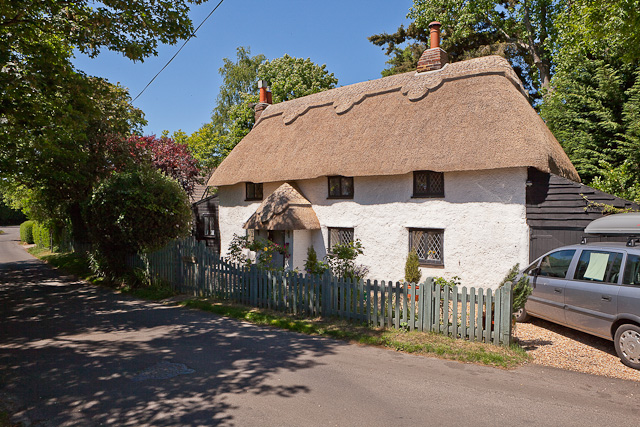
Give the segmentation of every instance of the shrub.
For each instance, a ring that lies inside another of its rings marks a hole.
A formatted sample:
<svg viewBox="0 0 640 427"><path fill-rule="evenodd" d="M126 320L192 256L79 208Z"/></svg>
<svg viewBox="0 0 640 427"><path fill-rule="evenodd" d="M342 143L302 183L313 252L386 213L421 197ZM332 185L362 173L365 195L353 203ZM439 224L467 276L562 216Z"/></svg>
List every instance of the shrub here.
<svg viewBox="0 0 640 427"><path fill-rule="evenodd" d="M347 243L334 245L331 250L331 253L326 256L325 260L331 271L334 276L341 278L356 280L363 279L368 273L368 268L360 265L356 265L355 260L357 256L363 254L364 249L359 239Z"/></svg>
<svg viewBox="0 0 640 427"><path fill-rule="evenodd" d="M32 244L34 243L34 239L33 232L34 221L29 220L24 222L20 225L20 237L21 241L28 244Z"/></svg>
<svg viewBox="0 0 640 427"><path fill-rule="evenodd" d="M446 279L442 277L434 277L434 283L437 285L454 287L455 286L460 286L461 284L461 278L458 276L453 276L453 278L449 280Z"/></svg>
<svg viewBox="0 0 640 427"><path fill-rule="evenodd" d="M104 270L95 272L104 275L110 279L121 278L127 270L126 263L127 255L159 249L173 239L188 235L190 230L191 210L186 194L176 181L151 168L144 167L139 170L114 173L102 182L94 190L86 207L90 234L100 256L94 256L94 260L101 260L93 264Z"/></svg>
<svg viewBox="0 0 640 427"><path fill-rule="evenodd" d="M233 263L242 264L250 267L253 263L252 259L245 254L244 250L248 250L255 253L255 264L260 268L270 270L284 270L281 267L274 268L272 263L274 253L281 253L285 258L289 258L288 243L280 245L260 237L256 237L254 241L250 242L248 236L239 236L234 233L227 255L227 259Z"/></svg>
<svg viewBox="0 0 640 427"><path fill-rule="evenodd" d="M412 249L408 254L405 266L405 281L409 283L419 283L422 274L419 267L419 258L415 249Z"/></svg>
<svg viewBox="0 0 640 427"><path fill-rule="evenodd" d="M43 224L39 222L35 222L33 228L33 240L37 247L44 248L49 248L51 245L51 240L50 231L48 227Z"/></svg>
<svg viewBox="0 0 640 427"><path fill-rule="evenodd" d="M513 282L513 305L512 310L515 312L524 307L525 304L529 296L532 292L532 288L529 282L529 277L522 275L516 282L515 280L519 271L519 264L515 264L499 285L500 287L509 282Z"/></svg>
<svg viewBox="0 0 640 427"><path fill-rule="evenodd" d="M330 267L325 263L318 260L316 251L313 246L310 246L307 251L307 258L305 262L305 266L304 267L306 272L313 275L322 275Z"/></svg>

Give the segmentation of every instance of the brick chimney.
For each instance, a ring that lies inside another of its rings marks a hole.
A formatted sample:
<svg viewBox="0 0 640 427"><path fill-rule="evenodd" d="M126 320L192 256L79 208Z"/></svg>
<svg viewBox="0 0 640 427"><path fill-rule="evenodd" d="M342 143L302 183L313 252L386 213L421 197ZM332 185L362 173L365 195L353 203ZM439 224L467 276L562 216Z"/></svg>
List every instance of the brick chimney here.
<svg viewBox="0 0 640 427"><path fill-rule="evenodd" d="M258 83L259 93L259 102L254 106L255 122L257 122L260 117L262 113L272 102L272 94L270 89L267 85L265 81L259 79Z"/></svg>
<svg viewBox="0 0 640 427"><path fill-rule="evenodd" d="M440 46L440 33L441 23L436 21L429 24L430 34L430 48L424 51L418 62L417 69L418 73L441 69L448 61L448 55Z"/></svg>

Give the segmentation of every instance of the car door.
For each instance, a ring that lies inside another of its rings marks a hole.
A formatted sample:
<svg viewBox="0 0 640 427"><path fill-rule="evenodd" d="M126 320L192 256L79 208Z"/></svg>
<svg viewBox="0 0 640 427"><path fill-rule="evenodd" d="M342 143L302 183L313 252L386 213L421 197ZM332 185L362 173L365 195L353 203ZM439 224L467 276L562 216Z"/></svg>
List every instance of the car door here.
<svg viewBox="0 0 640 427"><path fill-rule="evenodd" d="M606 338L611 338L611 326L616 317L618 310L618 295L620 288L619 284L621 279L620 274L624 253L620 252L598 249L585 249L580 252L573 279L567 280L565 287L565 305L567 326Z"/></svg>
<svg viewBox="0 0 640 427"><path fill-rule="evenodd" d="M528 299L526 305L526 311L536 316L558 323L565 324L564 296L564 290L566 282L566 278L571 266L576 250L574 249L562 249L550 253L544 256L540 261L532 281L532 293Z"/></svg>

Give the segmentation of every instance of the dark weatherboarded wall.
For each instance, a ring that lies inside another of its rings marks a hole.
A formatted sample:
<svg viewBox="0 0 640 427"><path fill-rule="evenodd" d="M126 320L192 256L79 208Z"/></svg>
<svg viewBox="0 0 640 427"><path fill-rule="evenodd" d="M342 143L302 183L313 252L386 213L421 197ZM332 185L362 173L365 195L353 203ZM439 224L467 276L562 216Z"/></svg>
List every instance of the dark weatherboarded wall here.
<svg viewBox="0 0 640 427"><path fill-rule="evenodd" d="M592 221L603 216L602 207L593 206L593 203L602 203L619 208L626 208L639 209L637 204L555 175L541 172L533 168L529 168L526 206L527 214L527 221L530 227L530 261L551 250L560 246L579 243L584 235L584 228ZM623 238L599 238L595 237L588 240L627 241Z"/></svg>
<svg viewBox="0 0 640 427"><path fill-rule="evenodd" d="M220 235L218 217L218 206L219 202L216 194L205 198L197 202L192 204L192 208L194 216L194 233L197 240L204 240L207 246L216 253L220 255Z"/></svg>

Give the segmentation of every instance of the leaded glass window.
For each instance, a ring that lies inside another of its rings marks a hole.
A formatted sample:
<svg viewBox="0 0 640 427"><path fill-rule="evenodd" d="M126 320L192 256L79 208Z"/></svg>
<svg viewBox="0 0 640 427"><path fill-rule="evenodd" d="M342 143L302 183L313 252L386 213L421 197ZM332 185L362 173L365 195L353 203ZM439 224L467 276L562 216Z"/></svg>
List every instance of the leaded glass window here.
<svg viewBox="0 0 640 427"><path fill-rule="evenodd" d="M263 200L263 183L256 183L246 182L246 201L257 200Z"/></svg>
<svg viewBox="0 0 640 427"><path fill-rule="evenodd" d="M353 198L354 194L354 184L353 177L335 176L329 176L328 179L328 198Z"/></svg>
<svg viewBox="0 0 640 427"><path fill-rule="evenodd" d="M435 265L444 265L443 255L444 239L444 230L440 229L409 229L409 252L414 248L421 263Z"/></svg>
<svg viewBox="0 0 640 427"><path fill-rule="evenodd" d="M336 228L328 227L328 252L331 253L331 248L337 244L345 244L354 241L354 228Z"/></svg>
<svg viewBox="0 0 640 427"><path fill-rule="evenodd" d="M413 178L413 197L419 198L426 197L434 197L432 198L444 197L444 174L440 172L426 171L415 171Z"/></svg>

